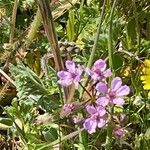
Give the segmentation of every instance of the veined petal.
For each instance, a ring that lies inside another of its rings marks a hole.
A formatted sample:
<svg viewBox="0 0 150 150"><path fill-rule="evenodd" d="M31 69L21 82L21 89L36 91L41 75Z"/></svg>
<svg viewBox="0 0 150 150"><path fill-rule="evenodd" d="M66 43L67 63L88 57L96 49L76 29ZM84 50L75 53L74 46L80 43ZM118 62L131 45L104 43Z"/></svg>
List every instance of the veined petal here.
<svg viewBox="0 0 150 150"><path fill-rule="evenodd" d="M91 76L92 79L96 81L100 79L101 78L100 75L96 74L98 73L93 72L93 74Z"/></svg>
<svg viewBox="0 0 150 150"><path fill-rule="evenodd" d="M87 104L86 109L89 114L95 114L97 112L96 108L92 105L88 105Z"/></svg>
<svg viewBox="0 0 150 150"><path fill-rule="evenodd" d="M104 107L108 105L109 101L109 99L105 97L101 97L97 99L96 103L99 105Z"/></svg>
<svg viewBox="0 0 150 150"><path fill-rule="evenodd" d="M100 59L98 60L94 63L94 69L99 69L97 70L104 71L106 68L106 62L104 60Z"/></svg>
<svg viewBox="0 0 150 150"><path fill-rule="evenodd" d="M66 87L72 84L72 80L70 79L69 79L61 80L61 79L57 81L59 82L57 83L61 84L61 85Z"/></svg>
<svg viewBox="0 0 150 150"><path fill-rule="evenodd" d="M65 71L59 71L57 74L57 76L61 79L66 79L71 78L71 74L69 72Z"/></svg>
<svg viewBox="0 0 150 150"><path fill-rule="evenodd" d="M106 121L102 118L100 118L97 123L97 126L100 128L104 127L106 123Z"/></svg>
<svg viewBox="0 0 150 150"><path fill-rule="evenodd" d="M114 104L122 106L124 103L124 99L120 98L117 98L113 99L113 102Z"/></svg>
<svg viewBox="0 0 150 150"><path fill-rule="evenodd" d="M97 111L100 117L104 116L106 113L106 111L104 107L102 106L98 106L97 109Z"/></svg>
<svg viewBox="0 0 150 150"><path fill-rule="evenodd" d="M130 88L126 85L122 86L116 91L116 96L125 96L129 94L130 92Z"/></svg>
<svg viewBox="0 0 150 150"><path fill-rule="evenodd" d="M95 132L96 132L97 122L95 119L87 118L89 119L86 119L83 125L84 129L88 131L89 134L91 134Z"/></svg>
<svg viewBox="0 0 150 150"><path fill-rule="evenodd" d="M76 74L81 75L83 71L83 69L81 65L77 65L76 72Z"/></svg>
<svg viewBox="0 0 150 150"><path fill-rule="evenodd" d="M112 74L111 69L107 69L107 70L103 72L104 77L110 77Z"/></svg>
<svg viewBox="0 0 150 150"><path fill-rule="evenodd" d="M116 77L112 80L111 85L111 89L114 91L118 90L122 84L122 81L120 77Z"/></svg>
<svg viewBox="0 0 150 150"><path fill-rule="evenodd" d="M74 73L75 71L75 63L73 61L69 60L67 60L65 64L65 65L69 72Z"/></svg>
<svg viewBox="0 0 150 150"><path fill-rule="evenodd" d="M96 85L96 89L98 92L106 94L108 89L106 84L102 82L100 82Z"/></svg>

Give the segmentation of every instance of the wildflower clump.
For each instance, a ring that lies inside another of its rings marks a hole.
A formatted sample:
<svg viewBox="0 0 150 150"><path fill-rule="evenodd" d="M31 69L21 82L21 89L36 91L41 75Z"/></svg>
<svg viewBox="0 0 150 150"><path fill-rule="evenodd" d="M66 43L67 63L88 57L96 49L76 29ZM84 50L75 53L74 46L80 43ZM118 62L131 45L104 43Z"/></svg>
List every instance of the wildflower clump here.
<svg viewBox="0 0 150 150"><path fill-rule="evenodd" d="M125 102L123 97L128 95L130 91L130 89L127 85L123 85L122 80L120 77L115 77L112 79L110 85L108 82L108 78L112 76L112 74L111 69L107 69L107 65L105 61L105 60L100 59L96 61L91 69L89 68L83 69L83 68L80 64L76 65L73 61L66 61L66 71L59 71L57 75L58 75L59 78L58 83L62 85L63 86L68 86L72 84L78 85L82 85L82 73L84 70L90 79L90 89L86 90L88 88L81 86L90 97L90 98L84 107L85 109L86 114L87 112L86 118L84 118L83 125L84 129L90 134L95 133L97 128L102 128L106 126L110 123L108 117L110 115L114 116L112 115L114 114L110 114L109 109L111 107L120 106L124 105ZM121 137L123 136L123 128L115 128L114 126L114 132L116 136ZM71 112L74 109L70 109ZM64 106L68 106L68 104L66 105Z"/></svg>

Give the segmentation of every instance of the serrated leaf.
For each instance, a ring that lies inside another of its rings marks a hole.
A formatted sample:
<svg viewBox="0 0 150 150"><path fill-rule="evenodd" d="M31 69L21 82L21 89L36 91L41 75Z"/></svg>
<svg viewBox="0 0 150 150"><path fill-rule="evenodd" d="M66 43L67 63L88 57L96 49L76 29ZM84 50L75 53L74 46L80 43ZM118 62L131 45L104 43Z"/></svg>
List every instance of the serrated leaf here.
<svg viewBox="0 0 150 150"><path fill-rule="evenodd" d="M34 101L38 101L42 96L47 94L47 90L45 89L44 85L37 75L29 68L24 66L23 64L19 64L16 66L12 65L10 68L10 72L11 72L15 79L17 91L18 91L17 95L19 98L19 100L27 100L29 99Z"/></svg>

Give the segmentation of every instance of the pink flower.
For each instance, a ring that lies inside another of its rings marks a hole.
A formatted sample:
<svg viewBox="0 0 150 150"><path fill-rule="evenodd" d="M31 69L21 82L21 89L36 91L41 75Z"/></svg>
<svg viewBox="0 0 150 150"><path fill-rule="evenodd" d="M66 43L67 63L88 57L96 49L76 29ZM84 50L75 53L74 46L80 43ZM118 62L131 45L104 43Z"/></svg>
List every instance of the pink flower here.
<svg viewBox="0 0 150 150"><path fill-rule="evenodd" d="M100 59L96 61L93 66L92 69L87 68L86 71L86 73L90 76L91 76L92 79L96 81L98 80L102 80L104 78L110 77L112 74L110 69L106 69L106 65L107 66L105 61L101 59Z"/></svg>
<svg viewBox="0 0 150 150"><path fill-rule="evenodd" d="M109 104L107 103L112 103L118 105L123 105L124 103L124 99L121 97L128 95L130 91L130 88L126 85L122 85L122 81L120 77L116 77L112 80L111 85L111 86L112 87L108 88L107 84L103 83L104 82L99 82L96 86L96 90L100 93L104 94L103 95L97 99L96 103L102 106L105 106Z"/></svg>
<svg viewBox="0 0 150 150"><path fill-rule="evenodd" d="M83 73L83 68L79 65L75 66L75 63L73 61L67 60L65 64L65 65L67 69L67 71L59 71L57 74L57 75L59 78L58 83L62 85L63 86L68 86L72 84L75 84L77 86L81 79L82 71Z"/></svg>
<svg viewBox="0 0 150 150"><path fill-rule="evenodd" d="M119 139L123 137L125 133L124 129L120 127L116 127L114 130L114 135L116 138L120 138Z"/></svg>
<svg viewBox="0 0 150 150"><path fill-rule="evenodd" d="M106 122L104 118L104 116L106 113L105 107L104 109L102 106L98 106L94 107L93 105L88 105L86 108L86 109L90 116L85 120L83 125L86 130L87 130L89 134L91 134L95 132L96 132L96 128L99 127L97 128L101 128L105 126Z"/></svg>

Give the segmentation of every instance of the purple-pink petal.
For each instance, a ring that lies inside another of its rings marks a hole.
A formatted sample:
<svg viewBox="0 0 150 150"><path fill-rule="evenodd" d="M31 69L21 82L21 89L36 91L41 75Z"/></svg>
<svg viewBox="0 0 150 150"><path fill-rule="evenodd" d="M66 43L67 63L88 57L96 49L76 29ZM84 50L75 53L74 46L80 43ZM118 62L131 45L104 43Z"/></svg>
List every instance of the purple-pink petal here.
<svg viewBox="0 0 150 150"><path fill-rule="evenodd" d="M122 128L120 127L116 127L118 128L114 129L114 133L115 137L120 138L122 138L124 136L125 132L126 131Z"/></svg>
<svg viewBox="0 0 150 150"><path fill-rule="evenodd" d="M93 80L98 81L96 80L100 80L101 76L98 74L94 72L93 72L91 76Z"/></svg>
<svg viewBox="0 0 150 150"><path fill-rule="evenodd" d="M59 71L57 74L57 76L61 79L67 78L71 78L71 74L69 72L65 71Z"/></svg>
<svg viewBox="0 0 150 150"><path fill-rule="evenodd" d="M96 69L102 71L104 71L106 68L106 62L104 60L100 59L98 60L94 63L94 71Z"/></svg>
<svg viewBox="0 0 150 150"><path fill-rule="evenodd" d="M97 122L95 119L87 118L89 119L86 119L83 125L84 129L86 129L87 130L89 134L91 134L95 132L96 132Z"/></svg>
<svg viewBox="0 0 150 150"><path fill-rule="evenodd" d="M100 117L104 116L106 113L106 111L104 107L102 106L97 106L97 111Z"/></svg>
<svg viewBox="0 0 150 150"><path fill-rule="evenodd" d="M102 118L100 118L97 123L97 126L100 128L104 127L106 123L106 121Z"/></svg>
<svg viewBox="0 0 150 150"><path fill-rule="evenodd" d="M87 105L86 108L87 112L92 115L93 113L94 115L97 111L96 108L92 105Z"/></svg>
<svg viewBox="0 0 150 150"><path fill-rule="evenodd" d="M99 105L104 107L108 105L109 101L110 100L106 97L101 97L97 99L96 103Z"/></svg>
<svg viewBox="0 0 150 150"><path fill-rule="evenodd" d="M73 61L69 60L67 60L65 64L65 65L69 72L74 73L75 71L75 63Z"/></svg>
<svg viewBox="0 0 150 150"><path fill-rule="evenodd" d="M106 77L106 78L111 76L112 74L111 69L108 69L103 72L103 76Z"/></svg>
<svg viewBox="0 0 150 150"><path fill-rule="evenodd" d="M72 80L71 79L61 80L62 79L58 80L58 83L61 84L61 85L66 87L72 84Z"/></svg>
<svg viewBox="0 0 150 150"><path fill-rule="evenodd" d="M101 93L105 94L106 93L108 89L106 84L102 82L99 82L96 86L96 90Z"/></svg>
<svg viewBox="0 0 150 150"><path fill-rule="evenodd" d="M82 66L78 64L76 70L76 74L77 72L78 76L81 76L83 71L83 70Z"/></svg>
<svg viewBox="0 0 150 150"><path fill-rule="evenodd" d="M112 80L111 85L111 90L116 91L117 90L121 87L122 83L122 81L120 77L116 77Z"/></svg>
<svg viewBox="0 0 150 150"><path fill-rule="evenodd" d="M125 86L121 86L116 92L116 95L119 96L125 96L129 94L130 93L130 89L127 85L123 85Z"/></svg>
<svg viewBox="0 0 150 150"><path fill-rule="evenodd" d="M114 100L113 98L113 103L117 105L121 105L120 106L124 105L124 99L120 98L115 98Z"/></svg>

